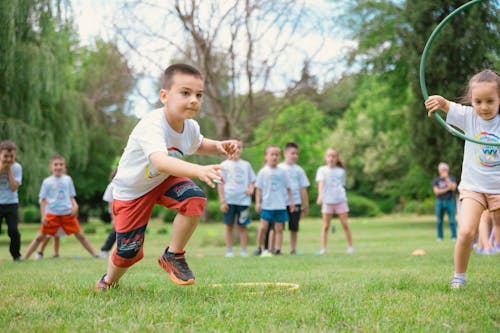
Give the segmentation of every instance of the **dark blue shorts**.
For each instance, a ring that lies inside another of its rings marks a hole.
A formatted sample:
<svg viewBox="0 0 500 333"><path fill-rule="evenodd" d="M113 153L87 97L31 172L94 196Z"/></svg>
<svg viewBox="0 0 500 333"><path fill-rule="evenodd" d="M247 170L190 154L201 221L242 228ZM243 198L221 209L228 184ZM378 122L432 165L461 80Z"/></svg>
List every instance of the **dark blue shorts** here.
<svg viewBox="0 0 500 333"><path fill-rule="evenodd" d="M239 225L244 226L250 224L250 212L248 206L244 206L228 204L229 209L227 213L223 214L223 223L227 225L232 225L236 223Z"/></svg>
<svg viewBox="0 0 500 333"><path fill-rule="evenodd" d="M287 223L289 218L288 213L285 209L281 210L268 210L262 209L260 214L260 218L268 222Z"/></svg>

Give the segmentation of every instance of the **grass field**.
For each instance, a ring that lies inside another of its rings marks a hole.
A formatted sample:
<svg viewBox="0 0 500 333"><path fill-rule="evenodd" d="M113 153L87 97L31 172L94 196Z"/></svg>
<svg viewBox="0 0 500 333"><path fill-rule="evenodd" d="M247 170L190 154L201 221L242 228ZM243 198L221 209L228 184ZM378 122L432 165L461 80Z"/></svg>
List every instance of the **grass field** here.
<svg viewBox="0 0 500 333"><path fill-rule="evenodd" d="M500 332L500 255L482 256L473 253L469 267L468 284L465 289L452 291L448 285L453 269L452 253L454 244L451 240L436 243L433 217L390 216L376 219L351 219L356 251L354 255L346 255L346 242L339 223L335 221L337 232L330 235L328 255L314 256L319 247L320 219L303 219L299 236L300 256L224 258L223 229L222 224L203 224L198 227L187 249L188 261L197 278L196 285L185 287L174 285L156 262L170 236L162 233L171 226L153 220L146 235L145 258L130 269L121 282L120 288L107 293L95 293L94 286L96 279L105 272L106 260L92 259L73 236L61 240L61 259L51 259L52 243L46 248L46 259L13 263L8 254L8 238L5 231L0 237L0 308L0 332L325 332L402 332ZM254 287L230 285L242 282L278 282L299 284L297 292L282 286ZM105 239L107 226L95 222L96 233L87 235L97 250ZM37 226L22 224L23 251L37 232ZM410 254L417 248L423 248L428 255L415 257ZM283 251L287 254L289 236L287 231ZM218 288L212 284L225 284Z"/></svg>

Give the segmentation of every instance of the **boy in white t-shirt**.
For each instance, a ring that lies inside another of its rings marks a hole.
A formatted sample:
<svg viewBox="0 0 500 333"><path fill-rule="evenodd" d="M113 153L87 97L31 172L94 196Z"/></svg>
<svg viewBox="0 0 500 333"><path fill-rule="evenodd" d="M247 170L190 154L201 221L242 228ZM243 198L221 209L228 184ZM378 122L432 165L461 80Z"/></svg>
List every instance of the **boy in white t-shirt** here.
<svg viewBox="0 0 500 333"><path fill-rule="evenodd" d="M296 253L297 239L299 228L300 217L303 215L307 215L309 210L309 201L307 189L310 185L310 183L304 170L297 163L299 155L299 147L297 143L293 142L287 142L284 147L284 159L286 160L277 166L286 171L290 180L292 195L295 206L290 209L288 199L287 204L289 212L290 248L290 253L295 256Z"/></svg>
<svg viewBox="0 0 500 333"><path fill-rule="evenodd" d="M248 239L248 232L247 227L250 223L250 218L249 207L251 203L251 197L254 191L255 179L255 174L250 163L239 158L244 147L242 142L238 140L237 150L233 157L222 162L221 166L225 169L221 172L224 179L224 184L218 184L218 192L223 219L225 227L226 257L234 257L232 246L233 227L235 223L238 225L240 238L240 255L244 257L248 256L246 248Z"/></svg>
<svg viewBox="0 0 500 333"><path fill-rule="evenodd" d="M206 195L190 178L195 177L214 188L217 181L222 182L221 165L210 165L204 166L182 161L183 155L220 153L231 156L235 153L237 144L234 140L222 141L210 140L201 135L198 123L193 119L200 111L204 86L202 74L194 67L184 64L173 64L164 71L162 88L159 95L164 107L150 112L133 129L118 166L118 170L113 182L113 212L117 237L117 245L109 259L107 272L96 282L96 289L104 291L117 285L119 280L132 265L143 258L143 247L145 232L154 205L159 204L178 211L173 223L172 240L158 260L159 265L167 272L174 283L181 285L194 284L195 278L185 259L184 249L197 226L206 204Z"/></svg>
<svg viewBox="0 0 500 333"><path fill-rule="evenodd" d="M280 158L280 148L275 145L268 145L265 150L265 160L266 164L258 173L255 186L256 188L255 208L256 212L260 213L260 225L257 238L257 248L254 254L255 256L268 255L268 252L262 252L262 246L265 235L269 227L269 223L274 223L275 243L275 249L274 254L280 255L283 238L283 224L288 222L287 201L288 196L290 213L294 207L294 203L292 195L290 182L286 172L278 166Z"/></svg>

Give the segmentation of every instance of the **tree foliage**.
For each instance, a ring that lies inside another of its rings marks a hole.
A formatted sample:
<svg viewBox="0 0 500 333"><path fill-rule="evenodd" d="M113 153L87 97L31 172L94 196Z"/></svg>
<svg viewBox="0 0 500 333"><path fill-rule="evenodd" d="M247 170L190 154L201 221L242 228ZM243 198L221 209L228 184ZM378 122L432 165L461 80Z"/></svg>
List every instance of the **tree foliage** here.
<svg viewBox="0 0 500 333"><path fill-rule="evenodd" d="M68 166L68 172L75 180L79 201L88 202L105 188L113 160L119 153L131 121L123 113L124 101L133 84L133 78L127 63L114 45L101 42L97 42L94 48L82 48L78 46L78 39L70 20L61 13L61 3L45 0L25 0L21 1L1 1L0 6L0 19L3 23L0 35L0 139L12 139L18 146L18 159L23 166L24 174L23 185L20 189L22 202L35 202L42 179L48 175L47 167L50 156L57 153L65 156Z"/></svg>

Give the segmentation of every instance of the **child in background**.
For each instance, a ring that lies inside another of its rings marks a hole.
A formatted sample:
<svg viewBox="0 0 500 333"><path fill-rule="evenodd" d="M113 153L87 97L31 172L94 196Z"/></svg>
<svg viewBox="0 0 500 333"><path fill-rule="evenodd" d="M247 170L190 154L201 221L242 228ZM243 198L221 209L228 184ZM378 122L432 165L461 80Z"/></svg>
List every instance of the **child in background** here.
<svg viewBox="0 0 500 333"><path fill-rule="evenodd" d="M232 246L233 227L235 223L238 225L240 238L240 255L244 257L248 256L247 252L248 232L247 227L250 223L250 218L249 207L251 203L251 197L254 191L255 179L255 174L249 162L241 159L240 158L243 148L242 142L237 140L237 149L232 157L222 162L223 171L221 173L225 182L218 185L218 192L223 219L225 227L226 257L234 257Z"/></svg>
<svg viewBox="0 0 500 333"><path fill-rule="evenodd" d="M214 188L213 181L222 182L221 165L210 165L204 166L183 161L184 155L221 153L230 157L236 152L237 144L235 140L218 141L205 138L201 135L198 123L192 119L199 114L204 86L202 74L194 67L184 64L173 64L164 71L162 87L159 93L161 102L165 106L149 113L141 119L132 132L119 162L117 174L113 180L113 212L117 237L117 245L109 259L107 272L96 281L96 290L105 291L117 285L120 279L130 267L143 258L143 248L145 233L154 205L158 204L179 211L173 222L172 239L158 259L159 266L167 272L174 283L181 285L190 285L195 283L195 278L185 259L185 248L197 226L206 204L206 195L189 177L197 178Z"/></svg>
<svg viewBox="0 0 500 333"><path fill-rule="evenodd" d="M345 188L346 178L344 167L337 151L332 148L328 148L325 153L325 160L327 164L318 168L316 175L316 181L318 185L318 193L317 204L322 206L321 210L323 223L321 237L321 248L319 254L322 255L327 252L327 240L330 223L334 213L338 215L344 231L348 245L347 253L354 254L354 249L352 240L352 236L348 221L348 214L349 210Z"/></svg>
<svg viewBox="0 0 500 333"><path fill-rule="evenodd" d="M78 212L78 205L75 199L76 193L71 177L65 174L66 170L66 166L64 157L57 155L52 157L49 166L51 172L51 176L44 179L39 195L40 206L40 210L42 218L42 224L38 234L29 246L23 258L27 260L45 238L56 235L61 227L67 235L74 234L78 240L93 257L98 258L91 244L81 231L79 223L76 217Z"/></svg>
<svg viewBox="0 0 500 333"><path fill-rule="evenodd" d="M43 259L45 249L48 244L49 240L52 238L54 239L54 251L53 258L59 258L60 241L60 237L62 236L66 236L63 229L61 228L60 227L56 234L52 237L47 237L43 239L40 245L39 249L35 254L34 259L37 260Z"/></svg>
<svg viewBox="0 0 500 333"><path fill-rule="evenodd" d="M454 276L450 283L452 290L466 286L466 273L471 251L471 246L474 240L483 210L488 209L493 216L495 229L500 228L500 159L499 146L480 145L466 140L464 150L461 180L459 186L461 205L461 217L458 235L454 253ZM435 95L428 98L425 102L429 117L436 111L440 109L447 113L446 122L464 131L465 135L485 141L498 143L500 139L500 75L492 70L484 70L472 76L469 81L464 101L472 104L472 107L451 102L441 96ZM500 247L498 243L494 245Z"/></svg>
<svg viewBox="0 0 500 333"><path fill-rule="evenodd" d="M110 182L107 186L105 191L103 195L103 199L107 204L108 212L111 219L111 224L112 228L110 231L106 240L101 248L101 255L100 253L101 258L109 258L109 253L113 247L116 241L116 232L114 224L114 220L112 208L113 196L112 192L113 190L112 181L116 174L117 169L113 169L110 176Z"/></svg>
<svg viewBox="0 0 500 333"><path fill-rule="evenodd" d="M288 199L287 200L289 215L290 245L290 254L295 255L296 253L297 239L299 228L300 217L303 215L307 215L309 210L309 200L307 191L307 187L311 185L302 167L297 164L297 162L299 155L299 147L297 143L293 142L287 142L284 147L284 162L279 164L278 167L286 171L290 181L294 207L290 207Z"/></svg>
<svg viewBox="0 0 500 333"><path fill-rule="evenodd" d="M288 222L287 203L286 199L288 195L290 211L294 209L294 203L291 191L291 186L286 171L277 167L280 159L280 148L275 145L268 145L265 149L265 160L266 164L258 173L256 180L256 198L255 209L257 213L260 213L260 225L257 238L257 248L253 255L260 256L269 254L262 252L262 245L270 222L274 222L275 244L275 249L274 254L280 255L283 238L283 224Z"/></svg>
<svg viewBox="0 0 500 333"><path fill-rule="evenodd" d="M22 183L22 167L16 160L16 146L12 141L6 140L0 143L0 230L2 221L5 218L8 230L8 235L10 239L10 253L14 261L20 261L21 257L20 251L21 237L18 227L19 222L18 205L19 207L18 189Z"/></svg>

